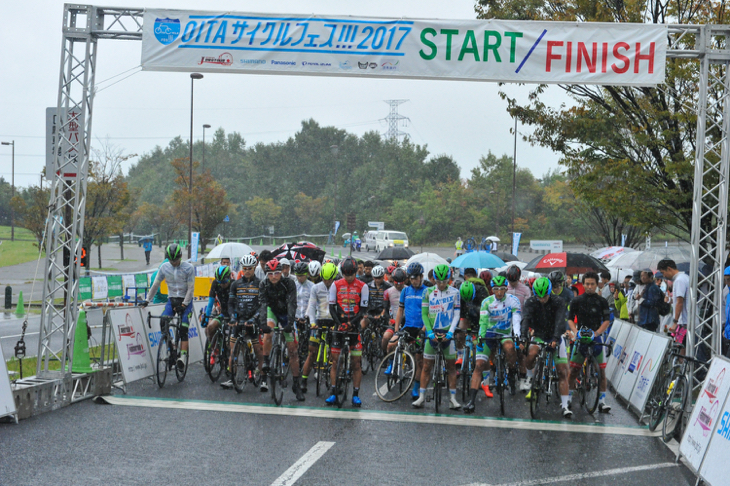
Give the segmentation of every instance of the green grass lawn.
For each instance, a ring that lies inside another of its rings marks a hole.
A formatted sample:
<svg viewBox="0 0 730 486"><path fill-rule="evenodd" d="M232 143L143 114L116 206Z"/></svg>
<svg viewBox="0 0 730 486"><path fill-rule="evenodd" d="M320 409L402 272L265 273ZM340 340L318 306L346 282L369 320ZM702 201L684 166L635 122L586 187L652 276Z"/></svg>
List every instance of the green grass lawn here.
<svg viewBox="0 0 730 486"><path fill-rule="evenodd" d="M10 241L11 228L8 226L0 226L0 241L3 241L0 245L0 267L5 267L36 260L38 257L38 249L35 245L35 238L31 232L23 228L15 227L15 235L16 241ZM18 239L27 240L31 241L18 241ZM42 256L45 256L44 251Z"/></svg>
<svg viewBox="0 0 730 486"><path fill-rule="evenodd" d="M22 361L23 377L26 378L36 374L37 356L24 358ZM11 375L11 379L18 379L20 376L20 361L13 357L6 361L8 371L16 372L16 375ZM90 346L89 351L90 358L92 362L100 358L101 346L97 345L98 346ZM60 370L60 363L57 361L51 361L49 364L49 370ZM115 347L113 353L109 352L108 359L115 359L118 357L116 348Z"/></svg>

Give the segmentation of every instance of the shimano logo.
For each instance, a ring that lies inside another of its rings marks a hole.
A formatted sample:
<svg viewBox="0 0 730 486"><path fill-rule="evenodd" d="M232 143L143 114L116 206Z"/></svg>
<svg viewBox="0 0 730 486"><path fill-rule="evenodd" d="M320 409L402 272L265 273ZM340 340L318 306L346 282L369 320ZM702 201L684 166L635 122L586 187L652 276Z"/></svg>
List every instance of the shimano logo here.
<svg viewBox="0 0 730 486"><path fill-rule="evenodd" d="M240 63L245 64L266 64L266 60L252 59L242 59L241 58Z"/></svg>

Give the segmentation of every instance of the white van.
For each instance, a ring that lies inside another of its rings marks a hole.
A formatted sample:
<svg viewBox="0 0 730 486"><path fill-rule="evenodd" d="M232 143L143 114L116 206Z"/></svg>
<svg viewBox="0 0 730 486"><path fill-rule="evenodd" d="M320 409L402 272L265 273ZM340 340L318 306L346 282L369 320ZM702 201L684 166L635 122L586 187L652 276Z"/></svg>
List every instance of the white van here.
<svg viewBox="0 0 730 486"><path fill-rule="evenodd" d="M408 248L409 244L407 233L396 231L378 231L375 240L375 249L379 252L388 247L403 247Z"/></svg>
<svg viewBox="0 0 730 486"><path fill-rule="evenodd" d="M376 237L377 231L367 231L364 235L364 240L362 243L361 248L364 248L368 252L376 249Z"/></svg>

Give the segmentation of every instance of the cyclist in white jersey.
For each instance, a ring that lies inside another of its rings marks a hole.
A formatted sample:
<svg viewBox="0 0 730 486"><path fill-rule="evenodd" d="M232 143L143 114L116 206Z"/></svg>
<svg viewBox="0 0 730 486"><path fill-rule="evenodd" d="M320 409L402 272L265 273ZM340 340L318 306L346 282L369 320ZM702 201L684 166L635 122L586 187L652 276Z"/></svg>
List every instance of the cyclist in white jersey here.
<svg viewBox="0 0 730 486"><path fill-rule="evenodd" d="M188 352L189 345L188 338L189 319L193 311L192 299L194 294L195 272L193 265L187 262L182 262L182 250L178 244L171 244L166 248L165 255L169 261L161 265L148 295L155 295L163 280L168 284L168 301L161 316L172 316L177 313L182 316L180 333L181 343L180 355L177 362L177 367L181 369L185 367L184 357ZM150 303L143 300L140 307L145 307Z"/></svg>
<svg viewBox="0 0 730 486"><path fill-rule="evenodd" d="M302 392L306 393L308 376L311 371L319 349L322 332L332 328L334 321L330 315L329 304L329 289L336 278L338 271L336 266L332 263L327 263L321 267L320 274L323 280L314 285L310 293L307 311L310 323L309 352L302 370L302 379L301 386Z"/></svg>

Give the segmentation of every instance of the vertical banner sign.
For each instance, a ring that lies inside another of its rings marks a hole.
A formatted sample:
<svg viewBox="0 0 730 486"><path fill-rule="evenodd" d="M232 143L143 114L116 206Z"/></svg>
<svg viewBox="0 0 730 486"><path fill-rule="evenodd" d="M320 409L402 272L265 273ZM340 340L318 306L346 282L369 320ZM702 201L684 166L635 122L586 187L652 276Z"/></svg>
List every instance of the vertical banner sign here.
<svg viewBox="0 0 730 486"><path fill-rule="evenodd" d="M120 364L124 379L127 384L138 380L153 376L154 365L157 355L152 355L145 335L147 331L143 321L140 309L136 308L120 308L109 310L115 342L117 347Z"/></svg>
<svg viewBox="0 0 730 486"><path fill-rule="evenodd" d="M194 232L192 233L191 250L191 261L193 262L197 262L198 258L198 249L200 232Z"/></svg>
<svg viewBox="0 0 730 486"><path fill-rule="evenodd" d="M336 235L340 227L340 221L335 221L334 234L335 235Z"/></svg>
<svg viewBox="0 0 730 486"><path fill-rule="evenodd" d="M622 234L621 237L622 237L621 244L622 247L625 247L626 240L627 236L626 234Z"/></svg>
<svg viewBox="0 0 730 486"><path fill-rule="evenodd" d="M106 276L97 276L91 277L92 287L92 298L95 300L108 299L108 289L107 280Z"/></svg>
<svg viewBox="0 0 730 486"><path fill-rule="evenodd" d="M512 254L516 256L518 251L520 239L521 239L521 233L513 233L512 244Z"/></svg>
<svg viewBox="0 0 730 486"><path fill-rule="evenodd" d="M6 362L3 355L1 346L0 349L0 417L11 415L16 413L15 403L10 384Z"/></svg>
<svg viewBox="0 0 730 486"><path fill-rule="evenodd" d="M270 74L349 76L535 83L593 84L653 86L664 82L667 26L655 24L552 22L492 20L428 20L361 18L334 15L329 16L164 10L145 10L141 66L146 70L170 71L227 72Z"/></svg>
<svg viewBox="0 0 730 486"><path fill-rule="evenodd" d="M693 410L682 439L679 450L694 471L699 471L703 459L717 421L720 417L721 408L730 389L730 361L714 356L699 396L695 403ZM714 484L726 484L722 481Z"/></svg>

